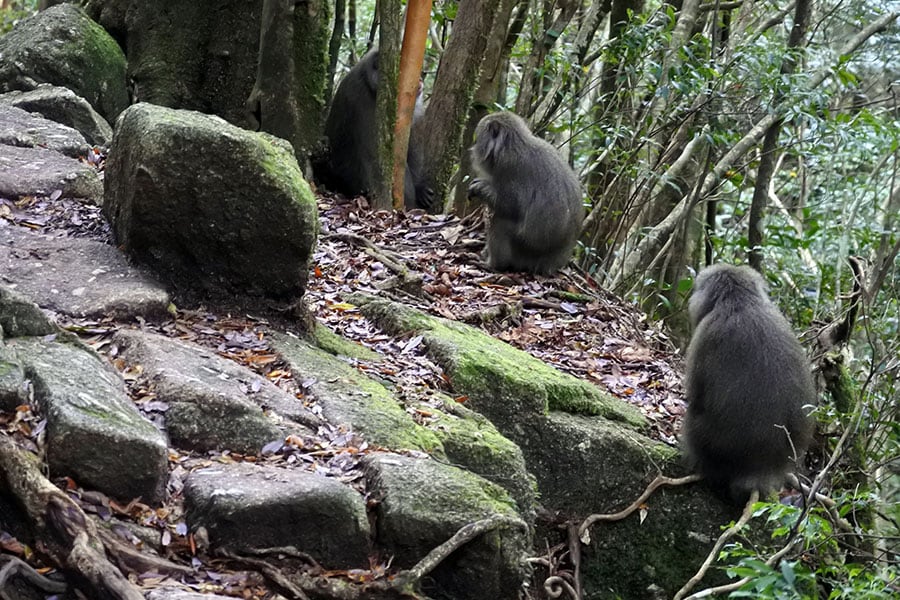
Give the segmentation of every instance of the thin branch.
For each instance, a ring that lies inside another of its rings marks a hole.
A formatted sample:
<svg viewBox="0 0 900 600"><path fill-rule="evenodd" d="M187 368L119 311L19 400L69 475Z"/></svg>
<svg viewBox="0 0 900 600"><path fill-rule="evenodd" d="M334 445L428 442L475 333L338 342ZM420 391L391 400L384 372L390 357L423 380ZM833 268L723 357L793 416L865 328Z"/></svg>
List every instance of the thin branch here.
<svg viewBox="0 0 900 600"><path fill-rule="evenodd" d="M726 152L704 179L700 192L696 199L684 198L673 209L670 213L639 242L634 250L617 258L610 272L614 274L610 287L617 288L623 283L624 278L638 269L644 257L653 256L660 247L684 220L688 218L697 202L708 197L719 184L728 170L745 154L758 143L768 129L782 117L777 110L765 116L740 140ZM841 57L851 54L870 37L884 29L900 15L900 11L895 11L883 16L862 30L840 49L839 53ZM830 65L820 69L808 82L806 89L811 90L822 84L833 72Z"/></svg>
<svg viewBox="0 0 900 600"><path fill-rule="evenodd" d="M701 581L716 558L727 540L734 536L743 526L747 524L752 516L754 504L759 501L759 490L753 490L739 520L720 535L710 552L695 575L675 594L673 600L682 600L690 591L695 585Z"/></svg>

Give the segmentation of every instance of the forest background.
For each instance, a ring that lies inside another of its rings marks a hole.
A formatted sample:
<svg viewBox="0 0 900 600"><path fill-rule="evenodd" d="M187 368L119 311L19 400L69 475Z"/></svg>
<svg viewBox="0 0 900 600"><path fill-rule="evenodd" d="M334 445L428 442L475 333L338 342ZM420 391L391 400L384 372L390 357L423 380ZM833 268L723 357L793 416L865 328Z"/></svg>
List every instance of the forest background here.
<svg viewBox="0 0 900 600"><path fill-rule="evenodd" d="M821 470L813 486L831 486L838 500L835 515L847 516L867 533L848 537L814 514L799 522L794 511L769 505L769 518L782 524L775 535L798 535L816 560L762 561L738 545L728 548L735 574L751 580L737 595L758 598L809 597L888 598L897 594L898 472L898 369L900 365L898 278L900 202L900 126L897 3L842 1L751 2L684 2L486 0L434 5L424 69L429 107L424 118L426 163L431 185L445 198L445 208L462 216L472 210L465 193L471 172L467 151L477 121L495 109L514 110L564 153L584 184L587 216L579 248L579 266L601 286L639 304L684 341L687 337L685 302L697 270L714 262L749 263L767 277L773 297L803 336L825 394L818 410ZM349 40L331 46L332 65L348 65L373 42L378 17L371 4L338 2L334 32L348 31Z"/></svg>
<svg viewBox="0 0 900 600"><path fill-rule="evenodd" d="M643 2L628 0L470 0L434 3L425 62L427 176L449 212L470 213L464 191L470 174L467 152L475 122L486 113L504 107L526 117L535 132L559 147L584 183L587 217L578 252L579 266L601 286L635 302L682 337L686 334L684 303L697 269L714 261L748 262L765 273L777 302L819 357L828 351L850 377L847 395L817 409L841 514L867 514L870 522L856 558L867 568L855 570L844 560L828 561L829 552L847 554L838 534L812 518L802 533L806 543L821 550L819 564L790 563L776 572L760 562L741 566L756 577L753 597L779 597L778 589L799 578L829 579L832 597L895 597L900 510L898 395L900 300L900 231L900 31L897 2L849 0ZM399 29L401 22L379 19L374 1L338 0L326 4L334 16L323 105L343 73L379 38L378 24ZM35 1L1 1L0 32L37 7ZM401 14L400 0L382 0L381 13Z"/></svg>

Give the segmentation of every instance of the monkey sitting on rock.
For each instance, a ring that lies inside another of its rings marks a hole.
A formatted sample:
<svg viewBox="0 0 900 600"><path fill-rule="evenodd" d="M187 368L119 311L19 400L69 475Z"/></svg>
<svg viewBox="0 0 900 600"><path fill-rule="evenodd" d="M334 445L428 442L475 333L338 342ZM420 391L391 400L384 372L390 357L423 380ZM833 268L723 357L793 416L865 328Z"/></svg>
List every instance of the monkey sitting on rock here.
<svg viewBox="0 0 900 600"><path fill-rule="evenodd" d="M377 48L368 52L343 78L335 91L326 120L324 133L328 139L327 157L315 166L317 180L329 188L348 195L368 194L374 191L378 166L376 118L376 95L379 78L378 63L379 52ZM411 132L407 157L404 191L404 204L407 209L416 208L431 209L435 199L433 191L425 184L423 169L423 151L416 135ZM422 87L420 83L413 119L413 128L424 113L421 96Z"/></svg>
<svg viewBox="0 0 900 600"><path fill-rule="evenodd" d="M525 271L545 275L555 272L569 261L581 230L584 214L581 186L576 175L553 146L532 133L523 119L512 112L500 112L484 116L475 128L476 141L471 151L477 177L469 184L468 197L481 199L492 212L486 235L485 259L490 268L497 271Z"/></svg>
<svg viewBox="0 0 900 600"><path fill-rule="evenodd" d="M816 394L805 353L794 335L788 322L768 296L764 278L750 267L718 264L706 268L697 276L689 303L689 311L694 331L686 355L686 396L688 407L682 431L682 440L689 467L703 476L713 490L726 501L743 505L755 489L763 496L780 489L804 455L813 434L814 424L808 413L816 400Z"/></svg>

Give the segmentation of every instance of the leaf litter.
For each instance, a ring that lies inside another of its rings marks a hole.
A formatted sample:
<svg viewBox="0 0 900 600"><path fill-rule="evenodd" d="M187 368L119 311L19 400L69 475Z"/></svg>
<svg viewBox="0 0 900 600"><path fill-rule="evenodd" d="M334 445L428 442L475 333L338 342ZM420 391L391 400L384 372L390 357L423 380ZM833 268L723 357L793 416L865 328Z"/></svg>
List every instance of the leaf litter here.
<svg viewBox="0 0 900 600"><path fill-rule="evenodd" d="M310 265L311 271L304 303L318 321L334 332L378 352L382 360L346 359L362 372L393 387L399 400L418 405L409 414L425 425L433 418L423 406L439 391L454 395L441 368L425 355L421 335L389 336L362 315L347 298L358 291L387 295L427 313L473 325L555 367L589 382L638 407L651 423L651 436L674 444L676 425L684 411L680 357L660 325L649 322L639 309L609 294L571 266L553 277L491 273L478 259L484 240L479 216L461 220L454 216L370 211L364 198L348 199L325 194L318 196L321 234ZM374 448L353 432L324 424L309 439L295 436L269 443L257 457L227 451L189 454L170 449L169 502L155 509L136 501L124 507L96 492L83 490L70 480L58 482L85 510L116 524L115 533L140 548L145 544L126 526L129 522L158 531L164 558L193 565L195 575L181 579L184 589L211 591L248 598L272 598L272 592L257 573L235 570L232 562L205 555L204 540L187 531L180 497L186 475L211 464L244 461L304 469L340 479L363 492L358 460ZM320 414L308 391L315 380L297 380L267 342L271 324L266 318L197 306L179 309L175 317L158 325L138 319L138 327L174 338L199 344L260 374ZM88 237L109 243L111 235L98 207L80 201L53 195L44 198L0 199L0 219L56 236ZM115 330L125 325L109 319L78 319L57 315L59 322L108 357L120 369L133 400L151 421L162 427L166 406L143 381L140 366L126 367L109 341ZM0 423L33 450L38 452L38 437L46 423L24 407L12 414L0 414ZM172 581L149 572L138 578L146 589ZM385 572L389 565L374 564L367 576ZM5 547L20 547L4 531ZM333 573L353 579L355 574Z"/></svg>

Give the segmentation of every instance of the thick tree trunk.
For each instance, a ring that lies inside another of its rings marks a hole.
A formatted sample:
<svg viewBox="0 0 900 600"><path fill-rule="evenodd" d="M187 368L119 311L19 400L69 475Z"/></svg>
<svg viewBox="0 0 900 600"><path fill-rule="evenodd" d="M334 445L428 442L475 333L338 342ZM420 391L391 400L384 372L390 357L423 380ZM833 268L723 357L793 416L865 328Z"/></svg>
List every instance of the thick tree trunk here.
<svg viewBox="0 0 900 600"><path fill-rule="evenodd" d="M377 129L379 168L375 170L378 175L372 200L373 208L381 210L389 210L393 207L392 192L392 185L394 154L394 135L397 113L397 88L399 65L400 40L403 24L403 13L400 0L379 0L378 6L379 30L379 47L378 66L379 82L376 94L377 102L376 114L378 115Z"/></svg>
<svg viewBox="0 0 900 600"><path fill-rule="evenodd" d="M462 137L458 183L455 189L453 202L454 212L461 217L468 213L470 209L467 191L467 179L472 173L472 162L468 149L474 140L474 132L478 122L488 113L488 109L497 99L500 82L502 81L502 66L510 21L514 7L521 4L523 0L501 0L500 8L495 18L488 37L478 84Z"/></svg>
<svg viewBox="0 0 900 600"><path fill-rule="evenodd" d="M312 0L298 5L292 0L265 0L262 6L256 78L245 105L247 120L250 128L264 131L292 142L297 158L303 163L318 140L325 104L323 93L327 70L328 4L326 0Z"/></svg>
<svg viewBox="0 0 900 600"><path fill-rule="evenodd" d="M450 178L459 160L462 130L476 84L486 47L489 33L499 6L499 0L467 0L460 4L451 35L438 70L431 98L422 125L422 137L425 154L424 166L427 182L441 201L435 204L443 207Z"/></svg>

